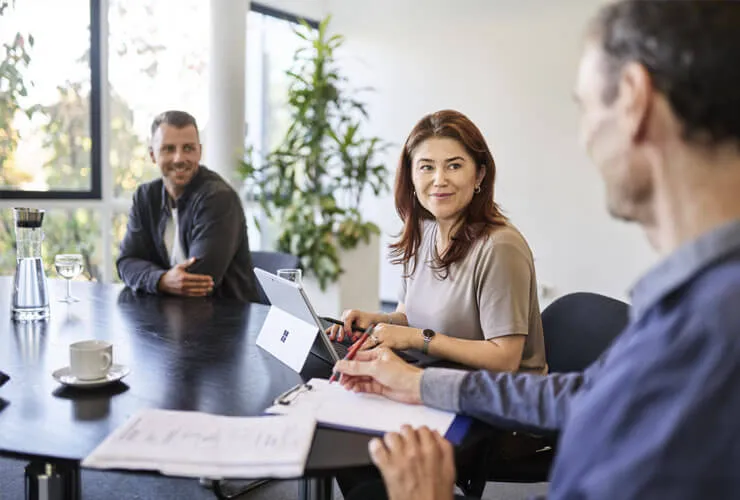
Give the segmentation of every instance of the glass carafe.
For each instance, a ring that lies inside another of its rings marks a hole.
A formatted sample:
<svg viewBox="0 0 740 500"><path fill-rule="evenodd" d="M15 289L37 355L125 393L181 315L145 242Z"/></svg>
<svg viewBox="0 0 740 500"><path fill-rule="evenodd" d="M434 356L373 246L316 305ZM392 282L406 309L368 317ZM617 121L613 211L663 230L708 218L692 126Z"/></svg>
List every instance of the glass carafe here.
<svg viewBox="0 0 740 500"><path fill-rule="evenodd" d="M15 274L12 307L12 316L15 321L30 321L43 320L49 317L49 303L46 277L41 256L41 246L44 236L41 226L44 218L44 210L28 208L14 208L15 233L16 237L16 252L17 264Z"/></svg>

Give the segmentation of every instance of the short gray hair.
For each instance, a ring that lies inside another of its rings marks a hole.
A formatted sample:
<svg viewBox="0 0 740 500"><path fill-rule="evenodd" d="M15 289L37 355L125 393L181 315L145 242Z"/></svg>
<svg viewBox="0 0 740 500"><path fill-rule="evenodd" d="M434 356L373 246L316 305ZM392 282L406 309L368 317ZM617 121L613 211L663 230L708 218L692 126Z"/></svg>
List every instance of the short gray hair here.
<svg viewBox="0 0 740 500"><path fill-rule="evenodd" d="M154 119L151 126L151 137L153 138L162 123L181 129L191 125L194 127L199 138L199 130L195 118L185 111L173 110L168 110L157 115Z"/></svg>
<svg viewBox="0 0 740 500"><path fill-rule="evenodd" d="M618 97L619 76L626 62L634 61L644 66L650 75L654 87L666 96L676 116L682 121L685 139L710 144L728 141L740 144L740 26L740 2L732 0L620 0L603 7L591 24L590 35L600 44L605 56L604 66L606 81L604 100L608 105Z"/></svg>

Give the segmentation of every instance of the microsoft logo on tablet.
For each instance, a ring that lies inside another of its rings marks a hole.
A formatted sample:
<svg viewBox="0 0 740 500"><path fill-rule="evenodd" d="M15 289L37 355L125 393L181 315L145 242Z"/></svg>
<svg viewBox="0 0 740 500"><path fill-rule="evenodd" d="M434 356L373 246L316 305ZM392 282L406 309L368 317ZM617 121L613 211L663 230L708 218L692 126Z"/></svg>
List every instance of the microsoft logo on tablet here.
<svg viewBox="0 0 740 500"><path fill-rule="evenodd" d="M289 334L288 330L284 330L284 331L281 337L281 342L284 343L285 343L289 335Z"/></svg>

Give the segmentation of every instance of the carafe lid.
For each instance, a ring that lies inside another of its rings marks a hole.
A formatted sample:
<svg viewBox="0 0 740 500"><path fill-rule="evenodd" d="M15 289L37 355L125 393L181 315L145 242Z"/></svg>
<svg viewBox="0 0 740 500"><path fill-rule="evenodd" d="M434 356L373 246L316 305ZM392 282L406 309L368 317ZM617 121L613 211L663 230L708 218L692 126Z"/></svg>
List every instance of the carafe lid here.
<svg viewBox="0 0 740 500"><path fill-rule="evenodd" d="M14 212L15 226L25 228L37 228L41 227L44 218L45 210L32 208L13 208Z"/></svg>

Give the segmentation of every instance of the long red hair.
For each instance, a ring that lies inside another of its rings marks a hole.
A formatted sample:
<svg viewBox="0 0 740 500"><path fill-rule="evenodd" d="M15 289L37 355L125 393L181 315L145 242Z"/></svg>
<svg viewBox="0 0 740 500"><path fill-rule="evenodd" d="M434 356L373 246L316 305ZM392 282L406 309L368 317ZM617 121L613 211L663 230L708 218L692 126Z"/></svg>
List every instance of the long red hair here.
<svg viewBox="0 0 740 500"><path fill-rule="evenodd" d="M443 256L436 256L434 266L442 278L448 276L450 266L465 257L474 243L480 238L487 237L491 228L506 224L507 220L493 199L495 179L495 163L489 147L477 126L462 113L452 110L441 110L423 117L414 127L405 142L397 169L394 189L396 210L404 225L398 241L390 245L390 254L393 264L403 264L405 277L413 274L416 266L416 257L421 241L423 220L434 220L434 216L416 200L412 178L412 161L415 150L421 143L430 138L435 137L454 139L462 145L479 168L486 170L480 186L480 191L474 194L472 200L463 213L462 220L455 231L448 249Z"/></svg>

